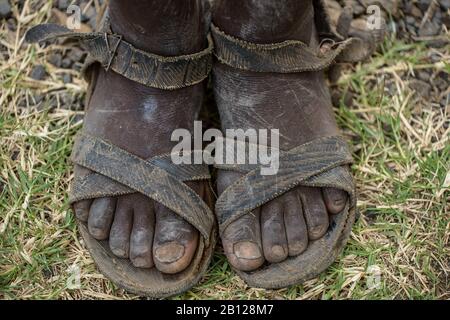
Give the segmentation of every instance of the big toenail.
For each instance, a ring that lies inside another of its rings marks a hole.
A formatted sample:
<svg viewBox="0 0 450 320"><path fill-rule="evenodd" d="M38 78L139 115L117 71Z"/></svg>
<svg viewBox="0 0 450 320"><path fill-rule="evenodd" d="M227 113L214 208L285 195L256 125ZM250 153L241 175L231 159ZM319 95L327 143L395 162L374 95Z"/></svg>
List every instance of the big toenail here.
<svg viewBox="0 0 450 320"><path fill-rule="evenodd" d="M285 255L285 251L283 247L279 245L274 245L271 249L273 255L277 257L281 257Z"/></svg>
<svg viewBox="0 0 450 320"><path fill-rule="evenodd" d="M185 249L184 246L183 246L176 242L170 242L161 246L156 249L155 254L156 259L161 262L164 263L172 263L180 259L184 254Z"/></svg>
<svg viewBox="0 0 450 320"><path fill-rule="evenodd" d="M235 243L233 248L235 254L237 258L250 260L257 259L261 258L261 252L257 244L253 242L247 241L243 241L241 242Z"/></svg>

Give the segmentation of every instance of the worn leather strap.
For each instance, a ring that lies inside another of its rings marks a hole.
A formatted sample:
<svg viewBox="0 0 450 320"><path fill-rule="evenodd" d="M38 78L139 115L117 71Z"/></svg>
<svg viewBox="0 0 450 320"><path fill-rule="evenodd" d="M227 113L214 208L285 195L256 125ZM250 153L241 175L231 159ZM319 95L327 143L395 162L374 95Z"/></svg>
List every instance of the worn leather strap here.
<svg viewBox="0 0 450 320"><path fill-rule="evenodd" d="M214 42L214 54L219 61L232 67L239 69L257 72L266 72L287 73L313 71L323 70L330 66L338 56L352 41L352 38L338 43L329 38L330 46L325 51L321 51L321 47L313 48L300 41L294 40L290 40L279 43L267 44L260 44L248 42L226 34L213 24L211 26L211 32Z"/></svg>
<svg viewBox="0 0 450 320"><path fill-rule="evenodd" d="M279 168L276 175L262 175L260 169L261 165L247 165L243 166L223 165L216 165L218 169L240 171L247 171L246 175L242 177L225 190L216 201L216 212L219 222L220 232L222 233L230 223L284 193L298 186L330 186L339 188L349 192L352 208L355 204L355 198L354 185L350 175L346 171L345 166L352 163L352 156L345 141L340 137L335 136L316 139L286 152L281 152L279 158Z"/></svg>
<svg viewBox="0 0 450 320"><path fill-rule="evenodd" d="M103 22L107 25L103 29L108 31L102 32L78 33L57 24L42 24L31 28L26 35L26 41L30 43L52 40L58 38L66 38L79 40L81 45L90 55L93 59L99 62L107 69L111 69L127 78L147 86L157 88L169 90L190 86L201 82L207 77L212 67L212 56L213 44L211 38L208 34L208 47L202 51L197 53L172 57L161 56L140 50L122 39L120 35L111 33L108 22Z"/></svg>
<svg viewBox="0 0 450 320"><path fill-rule="evenodd" d="M104 184L111 191L117 190L116 183L123 185L120 189L126 193L139 192L160 203L176 213L196 228L205 239L205 244L208 245L214 223L213 213L199 195L177 178L178 174L186 180L197 179L201 177L206 177L204 168L193 166L180 166L180 171L177 170L175 165L169 166L170 170L166 171L168 165L164 158L158 157L146 161L101 139L84 134L80 134L77 138L71 157L73 162L98 174L103 176ZM98 197L99 184L97 179L94 184L77 185L71 192L71 203L79 200L81 196L93 198Z"/></svg>

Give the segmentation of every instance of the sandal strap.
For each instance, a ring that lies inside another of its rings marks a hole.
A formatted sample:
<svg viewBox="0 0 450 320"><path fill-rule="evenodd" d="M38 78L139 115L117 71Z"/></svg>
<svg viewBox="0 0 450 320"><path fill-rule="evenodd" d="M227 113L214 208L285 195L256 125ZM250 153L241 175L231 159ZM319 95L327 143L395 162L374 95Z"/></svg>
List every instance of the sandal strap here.
<svg viewBox="0 0 450 320"><path fill-rule="evenodd" d="M99 62L106 70L110 69L129 79L150 87L169 90L190 86L199 83L208 77L212 67L212 58L213 42L208 34L208 47L197 53L172 57L153 54L136 48L131 44L122 39L122 36L111 32L109 25L109 19L106 13L103 24L102 32L78 33L60 25L54 24L43 24L32 27L26 34L26 42L33 43L63 38L78 40L80 44L90 55L92 59Z"/></svg>
<svg viewBox="0 0 450 320"><path fill-rule="evenodd" d="M325 51L318 47L313 49L301 41L293 40L289 40L278 43L266 44L260 44L248 42L229 35L222 31L212 23L211 28L211 32L215 47L214 54L220 62L238 69L257 72L265 72L288 73L314 71L324 70L331 65L334 61L353 40L349 39L339 42L332 39L325 39L322 44L328 41L330 44Z"/></svg>
<svg viewBox="0 0 450 320"><path fill-rule="evenodd" d="M214 54L219 61L234 68L256 72L292 73L324 70L336 62L352 63L362 61L370 57L384 38L385 25L378 30L367 31L357 30L350 25L353 20L353 11L348 4L338 15L337 23L331 21L330 12L331 8L329 2L324 0L314 0L308 17L314 16L314 21L320 44L314 47L297 40L291 40L269 44L258 44L242 40L227 34L212 23L211 32L214 43Z"/></svg>
<svg viewBox="0 0 450 320"><path fill-rule="evenodd" d="M79 134L74 145L71 160L78 165L91 171L84 181L78 180L71 190L70 202L73 203L82 199L90 199L102 196L115 196L137 192L141 193L165 206L193 225L200 233L208 245L214 224L214 219L212 211L198 194L182 181L205 179L209 178L209 174L206 174L207 166L193 165L179 165L169 164L171 158L167 155L155 157L149 160L142 159L102 139L84 134ZM178 179L178 175L183 178ZM99 190L102 194L98 194Z"/></svg>
<svg viewBox="0 0 450 320"><path fill-rule="evenodd" d="M351 207L356 206L355 188L351 174L347 166L353 162L351 153L344 139L338 136L332 136L314 140L288 151L279 152L279 168L276 175L261 175L261 165L214 165L218 168L225 170L248 172L226 189L216 201L216 213L218 217L220 232L222 233L230 223L284 193L298 186L323 187L330 187L342 189L349 194Z"/></svg>

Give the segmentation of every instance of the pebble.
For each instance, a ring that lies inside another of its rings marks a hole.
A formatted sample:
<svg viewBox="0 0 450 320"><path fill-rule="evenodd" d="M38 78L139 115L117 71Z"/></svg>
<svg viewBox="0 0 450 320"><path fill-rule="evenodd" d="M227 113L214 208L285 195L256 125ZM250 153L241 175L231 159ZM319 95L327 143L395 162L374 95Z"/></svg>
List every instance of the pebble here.
<svg viewBox="0 0 450 320"><path fill-rule="evenodd" d="M406 22L407 24L412 25L416 24L416 20L415 18L411 16L407 16L406 18Z"/></svg>
<svg viewBox="0 0 450 320"><path fill-rule="evenodd" d="M422 10L424 13L427 10L432 0L419 0L417 4L421 11Z"/></svg>
<svg viewBox="0 0 450 320"><path fill-rule="evenodd" d="M69 0L58 0L58 4L57 5L58 9L62 10L63 11L67 10L68 6L69 6L70 2Z"/></svg>
<svg viewBox="0 0 450 320"><path fill-rule="evenodd" d="M62 55L60 53L56 53L51 55L50 55L48 59L48 62L56 67L61 67L62 61Z"/></svg>
<svg viewBox="0 0 450 320"><path fill-rule="evenodd" d="M450 9L450 0L440 0L439 2L442 9L445 11L449 9Z"/></svg>
<svg viewBox="0 0 450 320"><path fill-rule="evenodd" d="M71 59L66 57L67 58L62 59L61 66L61 67L66 69L70 68L72 64L72 60Z"/></svg>
<svg viewBox="0 0 450 320"><path fill-rule="evenodd" d="M427 71L421 70L417 72L417 78L423 81L428 82L430 80L431 74Z"/></svg>
<svg viewBox="0 0 450 320"><path fill-rule="evenodd" d="M415 79L415 80L410 81L409 86L411 90L414 90L417 96L426 99L430 97L431 87L432 86L428 83L424 81Z"/></svg>
<svg viewBox="0 0 450 320"><path fill-rule="evenodd" d="M441 27L441 25L433 21L428 21L424 23L424 25L420 28L419 29L419 33L418 31L419 36L423 37L434 36L440 33Z"/></svg>
<svg viewBox="0 0 450 320"><path fill-rule="evenodd" d="M64 73L63 79L63 83L68 84L66 83L70 83L72 82L72 78L71 74L66 73L65 75Z"/></svg>
<svg viewBox="0 0 450 320"><path fill-rule="evenodd" d="M66 55L67 57L68 58L74 62L82 62L86 54L84 51L78 48L74 47L68 51Z"/></svg>
<svg viewBox="0 0 450 320"><path fill-rule="evenodd" d="M10 4L8 0L0 0L0 17L1 19L5 19L10 17L12 13L12 9Z"/></svg>
<svg viewBox="0 0 450 320"><path fill-rule="evenodd" d="M31 78L37 80L41 80L45 79L45 78L47 74L45 69L43 65L38 65L34 67L31 72L30 75Z"/></svg>

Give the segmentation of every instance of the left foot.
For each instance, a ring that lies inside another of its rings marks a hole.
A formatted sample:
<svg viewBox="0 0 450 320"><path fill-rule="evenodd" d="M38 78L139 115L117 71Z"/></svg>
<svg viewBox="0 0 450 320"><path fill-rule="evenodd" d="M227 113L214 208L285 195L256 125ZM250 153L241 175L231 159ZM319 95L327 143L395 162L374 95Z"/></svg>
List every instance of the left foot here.
<svg viewBox="0 0 450 320"><path fill-rule="evenodd" d="M216 61L213 71L215 97L221 114L222 129L280 129L280 149L288 150L320 137L338 135L339 131L333 113L329 94L324 78L323 72L310 72L283 74L269 73L260 73L235 69ZM329 216L340 213L344 208L347 201L347 194L343 191L331 188L297 187L230 224L224 231L222 238L225 253L234 268L244 271L255 270L265 262L278 263L290 256L297 256L306 249L309 241L318 239L325 235L329 226ZM218 0L213 15L213 21L216 26L227 34L254 43L274 43L289 40L299 40L305 43L317 46L318 39L314 32L314 18L306 14L312 5L312 0L287 0L283 1L259 0L257 6L252 0ZM239 173L220 170L217 175L219 194L243 175Z"/></svg>

